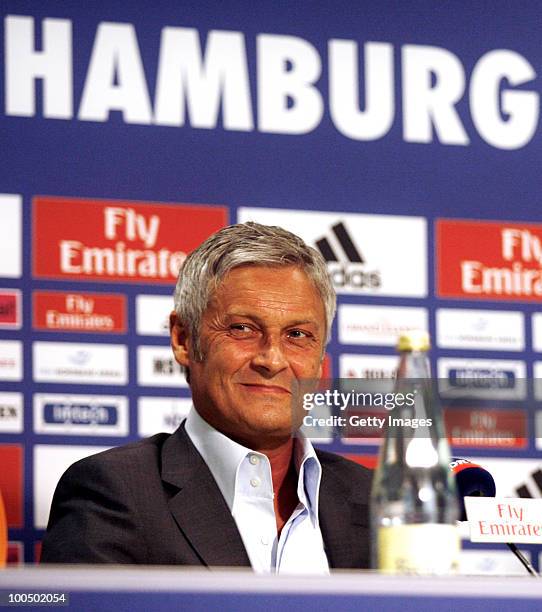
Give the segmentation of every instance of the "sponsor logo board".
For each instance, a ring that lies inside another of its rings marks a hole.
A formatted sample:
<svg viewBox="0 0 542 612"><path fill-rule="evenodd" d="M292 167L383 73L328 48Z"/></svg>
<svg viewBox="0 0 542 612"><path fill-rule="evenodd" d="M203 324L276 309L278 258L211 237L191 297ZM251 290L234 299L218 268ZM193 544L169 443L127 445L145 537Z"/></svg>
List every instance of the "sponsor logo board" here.
<svg viewBox="0 0 542 612"><path fill-rule="evenodd" d="M496 486L496 495L499 497L523 497L527 498L538 497L542 497L542 461L538 459L511 458L473 457L465 457L492 473Z"/></svg>
<svg viewBox="0 0 542 612"><path fill-rule="evenodd" d="M41 278L146 283L174 283L179 269L186 256L211 234L226 225L228 216L226 207L180 204L167 204L52 197L39 197L33 199L33 232L35 239L33 266L34 276Z"/></svg>
<svg viewBox="0 0 542 612"><path fill-rule="evenodd" d="M542 450L542 410L538 410L535 414L535 442L537 450ZM542 387L538 387L539 392L542 392Z"/></svg>
<svg viewBox="0 0 542 612"><path fill-rule="evenodd" d="M54 292L36 291L33 295L33 328L51 331L101 333L99 332L116 333L126 333L126 300L125 295L71 292Z"/></svg>
<svg viewBox="0 0 542 612"><path fill-rule="evenodd" d="M536 313L532 315L532 337L533 349L537 352L542 352L542 312L540 313Z"/></svg>
<svg viewBox="0 0 542 612"><path fill-rule="evenodd" d="M419 217L304 211L240 207L238 211L238 221L243 222L252 220L267 225L277 225L293 232L319 251L327 262L329 272L337 292L341 294L354 294L407 297L427 297L427 234L426 219Z"/></svg>
<svg viewBox="0 0 542 612"><path fill-rule="evenodd" d="M542 224L524 224L474 220L438 220L436 224L437 268L437 294L442 297L456 297L474 299L540 301L542 294Z"/></svg>
<svg viewBox="0 0 542 612"><path fill-rule="evenodd" d="M22 341L0 340L0 380L7 381L21 381L23 378L23 356Z"/></svg>
<svg viewBox="0 0 542 612"><path fill-rule="evenodd" d="M520 564L515 556L508 550L470 550L464 549L460 551L459 560L459 573L462 575L474 576L483 575L506 576L526 576L526 569ZM530 551L522 550L526 558L531 559Z"/></svg>
<svg viewBox="0 0 542 612"><path fill-rule="evenodd" d="M137 362L138 384L143 386L172 387L188 387L185 377L180 365L175 361L170 347L154 346L139 346L137 350Z"/></svg>
<svg viewBox="0 0 542 612"><path fill-rule="evenodd" d="M538 361L533 363L533 375L534 391L535 399L539 401L542 400L542 361Z"/></svg>
<svg viewBox="0 0 542 612"><path fill-rule="evenodd" d="M22 325L22 310L21 305L22 299L21 292L16 289L0 289L0 329L20 329Z"/></svg>
<svg viewBox="0 0 542 612"><path fill-rule="evenodd" d="M37 341L33 343L33 357L34 381L41 382L85 384L123 385L128 383L127 350L126 345L79 343L62 343Z"/></svg>
<svg viewBox="0 0 542 612"><path fill-rule="evenodd" d="M455 406L444 410L446 429L451 444L456 447L470 447L475 448L480 447L506 449L519 449L526 448L528 444L527 412L520 408L509 410L502 410L471 408L463 408Z"/></svg>
<svg viewBox="0 0 542 612"><path fill-rule="evenodd" d="M160 432L171 433L176 430L186 417L192 405L192 400L188 398L141 397L138 400L138 433L140 437L148 437Z"/></svg>
<svg viewBox="0 0 542 612"><path fill-rule="evenodd" d="M436 310L437 334L437 345L442 348L520 351L525 349L524 329L524 315L519 312L441 308Z"/></svg>
<svg viewBox="0 0 542 612"><path fill-rule="evenodd" d="M54 491L61 476L73 463L83 458L108 449L110 447L104 446L46 445L36 444L33 449L34 474L33 478L34 502L34 525L36 529L46 529Z"/></svg>
<svg viewBox="0 0 542 612"><path fill-rule="evenodd" d="M343 344L354 344L389 346L396 347L399 335L412 330L428 330L428 314L426 308L410 307L403 307L339 304L338 316L339 342Z"/></svg>
<svg viewBox="0 0 542 612"><path fill-rule="evenodd" d="M2 220L0 224L0 277L9 278L20 278L22 275L22 199L20 195L4 194L0 194L0 216Z"/></svg>
<svg viewBox="0 0 542 612"><path fill-rule="evenodd" d="M23 432L23 421L24 399L22 393L16 393L0 392L0 433L12 433L17 434Z"/></svg>
<svg viewBox="0 0 542 612"><path fill-rule="evenodd" d="M538 410L535 414L535 443L537 450L542 450L542 411Z"/></svg>
<svg viewBox="0 0 542 612"><path fill-rule="evenodd" d="M364 379L389 380L395 379L398 365L398 360L397 356L360 354L342 354L339 358L339 378L360 378Z"/></svg>
<svg viewBox="0 0 542 612"><path fill-rule="evenodd" d="M506 400L515 399L525 399L527 390L526 369L524 362L511 360L459 359L457 358L440 358L437 362L437 368L439 380L439 391L443 397L458 397L491 398Z"/></svg>
<svg viewBox="0 0 542 612"><path fill-rule="evenodd" d="M104 436L125 436L129 434L128 415L128 401L126 397L120 396L76 395L46 394L35 394L33 399L34 411L34 429L36 433L45 434Z"/></svg>
<svg viewBox="0 0 542 612"><path fill-rule="evenodd" d="M136 330L139 335L162 336L169 336L169 316L174 307L172 296L154 295L138 295L136 298Z"/></svg>
<svg viewBox="0 0 542 612"><path fill-rule="evenodd" d="M7 523L9 528L22 528L24 518L24 500L23 495L24 487L23 472L24 451L22 445L6 444L0 444L0 491L1 491L5 509Z"/></svg>

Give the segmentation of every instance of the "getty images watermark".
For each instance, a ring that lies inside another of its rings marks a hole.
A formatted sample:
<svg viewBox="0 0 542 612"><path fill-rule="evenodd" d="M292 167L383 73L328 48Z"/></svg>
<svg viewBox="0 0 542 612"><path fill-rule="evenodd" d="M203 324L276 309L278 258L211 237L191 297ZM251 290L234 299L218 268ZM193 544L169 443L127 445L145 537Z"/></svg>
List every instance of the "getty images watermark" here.
<svg viewBox="0 0 542 612"><path fill-rule="evenodd" d="M302 380L293 394L293 430L300 428L306 437L323 442L338 438L350 443L367 444L378 444L383 436L430 437L435 426L442 427L434 419L436 413L442 416L449 441L457 446L500 448L525 448L528 442L528 413L536 412L538 438L542 439L542 412L539 405L542 400L542 379L528 379L519 377L513 372L504 371L498 375L485 370L476 375L471 368L464 371L456 368L445 378L432 379L350 378L319 381ZM534 400L529 399L531 385Z"/></svg>
<svg viewBox="0 0 542 612"><path fill-rule="evenodd" d="M325 391L311 392L304 393L302 397L304 413L302 425L304 429L311 428L329 428L338 429L346 434L356 433L361 434L366 434L368 428L401 427L416 429L420 427L430 427L432 423L432 418L416 417L416 398L418 394L418 389L404 392L344 391L336 389L326 389ZM404 416L395 416L390 413L398 407L405 408ZM383 411L382 417L372 413L372 411Z"/></svg>

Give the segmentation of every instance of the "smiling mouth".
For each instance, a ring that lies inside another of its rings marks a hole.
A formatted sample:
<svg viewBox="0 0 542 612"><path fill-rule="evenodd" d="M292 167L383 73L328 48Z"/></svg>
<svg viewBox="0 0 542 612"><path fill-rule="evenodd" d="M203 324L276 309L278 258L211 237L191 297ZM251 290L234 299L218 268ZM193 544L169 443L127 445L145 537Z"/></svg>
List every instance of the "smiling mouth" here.
<svg viewBox="0 0 542 612"><path fill-rule="evenodd" d="M253 392L265 393L276 394L286 394L290 395L292 393L283 387L272 385L257 384L245 383L241 383L243 387Z"/></svg>

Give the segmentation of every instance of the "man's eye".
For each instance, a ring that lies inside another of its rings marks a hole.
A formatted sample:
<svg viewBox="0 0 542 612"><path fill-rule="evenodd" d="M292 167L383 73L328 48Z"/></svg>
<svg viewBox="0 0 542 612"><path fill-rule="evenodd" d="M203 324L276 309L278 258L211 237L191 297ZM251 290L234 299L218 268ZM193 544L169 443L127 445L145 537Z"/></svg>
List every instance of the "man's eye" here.
<svg viewBox="0 0 542 612"><path fill-rule="evenodd" d="M230 326L230 329L234 334L239 335L247 334L253 331L251 327L245 324L234 324Z"/></svg>
<svg viewBox="0 0 542 612"><path fill-rule="evenodd" d="M289 336L295 339L301 339L310 337L308 333L301 330L295 329L294 330L290 330L288 333Z"/></svg>

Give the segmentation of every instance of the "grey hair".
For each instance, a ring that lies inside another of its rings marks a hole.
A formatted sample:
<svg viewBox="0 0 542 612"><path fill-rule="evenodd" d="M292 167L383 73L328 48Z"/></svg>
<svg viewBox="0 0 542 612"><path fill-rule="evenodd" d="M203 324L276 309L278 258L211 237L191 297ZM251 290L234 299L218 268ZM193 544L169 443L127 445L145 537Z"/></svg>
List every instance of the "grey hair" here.
<svg viewBox="0 0 542 612"><path fill-rule="evenodd" d="M303 270L312 281L319 292L323 301L326 323L326 344L330 340L332 322L336 308L336 294L327 270L327 265L321 254L294 234L277 226L267 226L252 222L227 226L213 234L186 258L180 270L174 294L174 303L177 316L186 327L193 343L195 359L203 360L199 338L201 321L212 294L227 274L234 268L247 265L260 266L296 266Z"/></svg>

